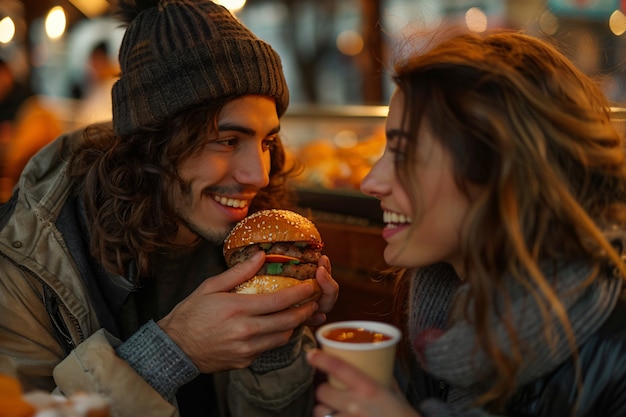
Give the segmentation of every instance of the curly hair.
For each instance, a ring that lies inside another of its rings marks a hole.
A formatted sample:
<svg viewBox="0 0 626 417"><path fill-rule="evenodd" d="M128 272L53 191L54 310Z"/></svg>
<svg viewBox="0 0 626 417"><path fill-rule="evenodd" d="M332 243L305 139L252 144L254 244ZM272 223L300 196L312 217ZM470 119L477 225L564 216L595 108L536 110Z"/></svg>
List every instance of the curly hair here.
<svg viewBox="0 0 626 417"><path fill-rule="evenodd" d="M150 274L150 255L160 249L174 246L171 242L179 227L179 219L174 209L174 186L178 185L182 190L186 186L178 174L178 166L205 147L206 131L217 131L217 117L221 109L232 97L191 109L157 125L145 128L140 132L123 137L116 136L111 126L103 125L91 125L86 128L83 139L73 150L68 166L68 174L77 184L77 192L84 203L86 214L92 220L89 224L91 254L101 263L107 271L122 275L126 274L131 260L136 262L139 277ZM251 204L250 212L272 207L289 207L292 202L293 195L287 187L287 180L292 171L286 167L285 151L279 137L270 151L271 159L268 186L259 192Z"/></svg>
<svg viewBox="0 0 626 417"><path fill-rule="evenodd" d="M414 226L420 222L420 197L414 172L414 159L421 122L427 121L432 133L452 155L456 184L469 196L468 185L478 185L481 194L475 198L461 237L461 248L465 255L464 278L469 283L470 293L464 305L466 317L471 317L477 330L476 344L490 357L497 370L496 383L479 399L480 403L502 404L515 390L515 374L523 358L515 350L510 354L500 351L489 326L489 316L500 316L508 326L511 337L515 341L515 330L504 312L495 311L496 299L503 296L504 275L508 274L528 288L547 318L549 311L557 311L561 322L570 335L572 349L576 355L570 323L548 278L541 273L539 263L543 260L587 259L596 266L608 261L626 275L618 254L602 234L602 229L613 224L626 225L626 158L622 138L611 119L610 104L595 81L581 72L554 46L541 39L511 31L493 31L482 34L458 33L430 45L423 51L399 57L394 61L393 80L404 96L404 122L408 139L403 160L396 159L396 170L399 180L412 195ZM397 297L406 297L406 279L399 274ZM397 300L398 309L406 308L406 300ZM397 310L394 317L402 317L403 313Z"/></svg>

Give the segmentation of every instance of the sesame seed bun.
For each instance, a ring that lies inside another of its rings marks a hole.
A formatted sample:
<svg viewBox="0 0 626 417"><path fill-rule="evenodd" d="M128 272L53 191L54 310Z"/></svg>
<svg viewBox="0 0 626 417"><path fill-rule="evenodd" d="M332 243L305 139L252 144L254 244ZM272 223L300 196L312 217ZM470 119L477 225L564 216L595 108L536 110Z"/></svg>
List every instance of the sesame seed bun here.
<svg viewBox="0 0 626 417"><path fill-rule="evenodd" d="M292 211L279 209L271 209L257 212L245 218L235 225L231 232L225 240L223 249L226 262L229 267L248 258L258 251L266 251L266 263L257 273L254 277L236 287L233 292L245 294L257 294L270 293L299 284L308 283L315 287L315 293L310 299L316 300L321 294L321 290L314 277L323 244L320 234L313 222L301 215Z"/></svg>
<svg viewBox="0 0 626 417"><path fill-rule="evenodd" d="M307 218L295 212L281 209L269 209L254 213L237 223L225 240L223 249L225 258L229 267L231 266L230 259L233 253L245 246L262 243L289 242L305 242L310 244L323 245L321 236L314 223Z"/></svg>
<svg viewBox="0 0 626 417"><path fill-rule="evenodd" d="M308 283L312 285L316 288L316 292L312 298L315 299L320 295L321 291L315 279L308 279L302 280L295 278L282 276L264 275L255 275L255 276L236 287L234 291L241 294L259 294L272 293L280 290L286 288L304 283Z"/></svg>

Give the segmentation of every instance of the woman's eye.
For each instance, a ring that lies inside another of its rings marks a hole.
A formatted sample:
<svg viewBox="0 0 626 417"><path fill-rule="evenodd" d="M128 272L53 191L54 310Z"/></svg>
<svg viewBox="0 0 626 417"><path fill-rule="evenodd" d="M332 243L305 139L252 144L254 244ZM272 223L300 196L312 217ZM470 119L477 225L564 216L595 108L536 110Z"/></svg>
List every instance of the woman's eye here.
<svg viewBox="0 0 626 417"><path fill-rule="evenodd" d="M397 141L388 141L386 147L387 150L391 153L395 153L399 150L398 149Z"/></svg>
<svg viewBox="0 0 626 417"><path fill-rule="evenodd" d="M394 156L394 160L399 161L401 161L405 159L405 152L401 149L397 147L392 147L394 148L388 147L388 151Z"/></svg>
<svg viewBox="0 0 626 417"><path fill-rule="evenodd" d="M396 136L393 137L388 139L386 148L390 153L398 155L399 154L404 154L406 146L406 140L400 138Z"/></svg>

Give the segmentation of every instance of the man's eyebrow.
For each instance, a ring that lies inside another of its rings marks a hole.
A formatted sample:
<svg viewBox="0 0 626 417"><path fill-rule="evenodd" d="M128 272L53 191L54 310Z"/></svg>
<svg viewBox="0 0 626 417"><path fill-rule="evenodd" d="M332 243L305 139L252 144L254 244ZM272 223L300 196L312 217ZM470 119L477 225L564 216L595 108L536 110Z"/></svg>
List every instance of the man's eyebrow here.
<svg viewBox="0 0 626 417"><path fill-rule="evenodd" d="M242 133L249 136L253 136L257 133L255 130L248 127L236 124L228 123L218 125L218 131L220 132L229 131L233 131ZM280 125L274 127L269 133L268 131L268 136L278 133L280 130Z"/></svg>

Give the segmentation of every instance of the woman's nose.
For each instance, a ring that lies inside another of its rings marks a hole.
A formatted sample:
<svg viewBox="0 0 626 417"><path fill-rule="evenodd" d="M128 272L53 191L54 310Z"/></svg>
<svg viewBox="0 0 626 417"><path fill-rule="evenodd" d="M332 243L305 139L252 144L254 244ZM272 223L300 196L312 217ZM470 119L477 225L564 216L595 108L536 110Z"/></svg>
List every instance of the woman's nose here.
<svg viewBox="0 0 626 417"><path fill-rule="evenodd" d="M366 176L361 180L360 188L363 193L378 198L380 198L388 193L390 189L389 176L394 174L387 172L389 169L393 169L393 166L388 166L381 157L374 165Z"/></svg>

